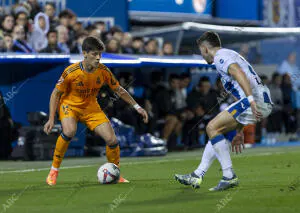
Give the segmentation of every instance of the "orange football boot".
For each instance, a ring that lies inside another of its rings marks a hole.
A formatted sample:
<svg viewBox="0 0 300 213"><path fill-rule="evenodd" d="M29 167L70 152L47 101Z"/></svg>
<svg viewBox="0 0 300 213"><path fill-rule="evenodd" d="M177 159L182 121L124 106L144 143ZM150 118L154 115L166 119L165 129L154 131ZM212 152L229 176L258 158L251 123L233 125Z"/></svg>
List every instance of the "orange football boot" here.
<svg viewBox="0 0 300 213"><path fill-rule="evenodd" d="M47 184L51 186L56 185L57 175L58 177L58 171L53 169L51 169L48 176L46 180Z"/></svg>
<svg viewBox="0 0 300 213"><path fill-rule="evenodd" d="M121 176L120 177L118 183L129 183L129 181Z"/></svg>

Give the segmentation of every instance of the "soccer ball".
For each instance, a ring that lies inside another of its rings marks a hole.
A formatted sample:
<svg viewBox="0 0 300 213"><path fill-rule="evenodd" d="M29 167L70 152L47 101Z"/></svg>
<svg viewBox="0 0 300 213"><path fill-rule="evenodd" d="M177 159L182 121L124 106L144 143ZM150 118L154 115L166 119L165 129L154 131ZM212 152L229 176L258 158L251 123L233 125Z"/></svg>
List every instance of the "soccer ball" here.
<svg viewBox="0 0 300 213"><path fill-rule="evenodd" d="M97 173L98 181L102 184L108 184L117 183L120 177L120 170L117 165L116 165L112 163L105 163L99 168Z"/></svg>

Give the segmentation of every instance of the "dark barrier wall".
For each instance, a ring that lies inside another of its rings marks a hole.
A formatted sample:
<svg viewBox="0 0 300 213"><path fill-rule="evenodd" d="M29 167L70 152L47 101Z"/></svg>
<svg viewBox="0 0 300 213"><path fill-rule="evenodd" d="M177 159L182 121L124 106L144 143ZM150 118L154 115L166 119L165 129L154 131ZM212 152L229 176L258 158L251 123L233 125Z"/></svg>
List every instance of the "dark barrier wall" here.
<svg viewBox="0 0 300 213"><path fill-rule="evenodd" d="M4 62L0 60L1 69L0 89L4 97L4 100L9 108L14 121L22 123L22 125L29 125L27 118L27 112L42 111L49 113L49 99L56 82L65 68L70 64L68 59L64 60L56 61L50 61L37 60L34 62L29 60L27 61L20 61L15 62L14 60ZM71 143L70 147L73 152L72 147L78 147L81 152L80 154L76 153L67 153L67 155L83 155L83 147L85 143L85 133L83 125L79 125L77 134L75 140L79 140Z"/></svg>

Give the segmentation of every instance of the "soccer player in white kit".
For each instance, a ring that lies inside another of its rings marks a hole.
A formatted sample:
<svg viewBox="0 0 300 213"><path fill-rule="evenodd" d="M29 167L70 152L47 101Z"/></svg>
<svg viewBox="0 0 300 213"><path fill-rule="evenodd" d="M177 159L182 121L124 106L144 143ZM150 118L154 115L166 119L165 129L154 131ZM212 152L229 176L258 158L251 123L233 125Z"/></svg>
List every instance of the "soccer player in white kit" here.
<svg viewBox="0 0 300 213"><path fill-rule="evenodd" d="M201 162L197 169L190 174L182 175L175 174L175 179L181 183L187 185L192 185L193 188L199 188L205 174L208 169L211 165L213 161L217 158L221 165L223 173L223 177L217 186L210 189L210 191L221 191L238 185L238 179L232 168L232 162L230 156L230 152L228 144L228 140L232 140L227 135L236 129L238 136L245 125L256 123L270 114L272 110L272 103L269 90L263 83L252 67L243 57L233 50L226 49L221 47L221 42L218 34L209 30L203 34L197 41L198 46L202 56L208 64L214 63L217 71L221 78L225 90L233 95L237 101L232 104L210 121L206 127L206 132L209 138L209 140L204 150ZM241 145L243 145L243 141L235 138L231 144L237 150L241 150Z"/></svg>

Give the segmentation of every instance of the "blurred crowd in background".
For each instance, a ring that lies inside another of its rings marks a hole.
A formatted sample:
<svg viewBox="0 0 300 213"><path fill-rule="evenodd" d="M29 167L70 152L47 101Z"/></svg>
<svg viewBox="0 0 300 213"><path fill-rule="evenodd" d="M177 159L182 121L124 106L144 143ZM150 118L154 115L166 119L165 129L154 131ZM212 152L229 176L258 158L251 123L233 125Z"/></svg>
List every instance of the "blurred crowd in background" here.
<svg viewBox="0 0 300 213"><path fill-rule="evenodd" d="M134 126L138 132L142 134L148 132L152 133L164 139L168 144L170 150L180 147L187 149L204 145L206 141L205 128L209 120L234 101L225 91L219 78L215 81L208 76L202 75L198 83L192 83L191 70L179 73L171 73L166 76L163 69L151 72L151 80L136 86L134 80L136 78L134 70L127 72L116 72L112 69L121 83L148 112L150 117L149 125L143 124L137 114L127 105L120 100L115 103L109 99L113 96L105 88L99 95L99 103L110 117L116 117L125 123ZM9 11L1 10L0 47L0 52L7 53L47 53L78 54L82 53L81 45L86 36L94 36L100 38L106 45L106 52L111 53L159 55L174 55L174 48L171 42L132 36L117 26L108 27L103 20L87 24L78 21L75 13L68 9L56 13L55 3L46 3L42 8L36 0L30 0L14 5ZM246 142L253 143L261 140L267 132L278 133L296 133L298 129L297 120L299 112L293 105L292 92L300 89L300 71L296 64L297 59L296 52L291 52L284 61L280 63L271 78L264 75L261 76L263 82L269 86L275 107L270 117L257 126L253 125L245 128ZM247 44L243 44L237 51L251 63L258 64L262 63L261 55L257 49L252 52ZM10 119L8 110L3 108L5 104L1 104L0 119ZM9 126L12 122L8 120L4 125Z"/></svg>
<svg viewBox="0 0 300 213"><path fill-rule="evenodd" d="M97 21L93 23L89 23L79 22L75 13L68 9L62 11L57 14L55 4L51 2L47 2L42 8L36 0L29 0L13 6L10 11L0 10L1 15L0 46L0 52L35 53L49 53L78 54L82 53L81 46L84 39L88 36L94 36L100 38L106 45L106 52L111 53L138 54L161 55L174 55L173 44L167 41L160 45L156 39L145 39L141 37L132 37L130 33L124 32L119 26L113 26L108 29L105 22L101 21Z"/></svg>

